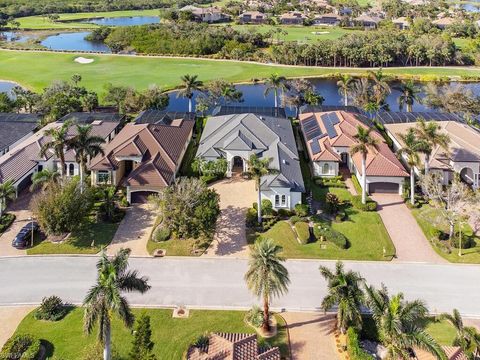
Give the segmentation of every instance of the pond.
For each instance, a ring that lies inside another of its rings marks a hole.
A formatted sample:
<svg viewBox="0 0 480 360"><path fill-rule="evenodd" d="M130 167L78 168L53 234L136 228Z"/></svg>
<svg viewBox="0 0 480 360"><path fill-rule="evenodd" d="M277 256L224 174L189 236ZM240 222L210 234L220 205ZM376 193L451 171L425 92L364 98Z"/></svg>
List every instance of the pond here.
<svg viewBox="0 0 480 360"><path fill-rule="evenodd" d="M133 16L131 17L108 17L102 18L88 19L81 22L91 23L103 26L134 26L159 23L161 17L157 16Z"/></svg>
<svg viewBox="0 0 480 360"><path fill-rule="evenodd" d="M458 4L457 6L460 7L468 12L480 12L480 1L473 1L469 3Z"/></svg>
<svg viewBox="0 0 480 360"><path fill-rule="evenodd" d="M3 31L5 32L0 32L0 41L15 42L20 43L24 43L31 38L33 37L24 33L20 33L9 31Z"/></svg>
<svg viewBox="0 0 480 360"><path fill-rule="evenodd" d="M102 42L96 42L85 40L85 38L90 32L69 32L67 33L61 33L49 36L42 40L40 44L47 48L53 50L87 51L110 53L111 52L107 45Z"/></svg>
<svg viewBox="0 0 480 360"><path fill-rule="evenodd" d="M11 90L17 85L16 83L4 81L0 81L0 92L5 92L11 94Z"/></svg>

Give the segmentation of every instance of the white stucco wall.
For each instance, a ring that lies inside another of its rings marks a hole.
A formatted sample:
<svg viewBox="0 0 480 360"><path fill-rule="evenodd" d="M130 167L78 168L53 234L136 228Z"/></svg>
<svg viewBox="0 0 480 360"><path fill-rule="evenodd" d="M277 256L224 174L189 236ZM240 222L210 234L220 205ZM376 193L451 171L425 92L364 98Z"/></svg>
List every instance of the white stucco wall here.
<svg viewBox="0 0 480 360"><path fill-rule="evenodd" d="M313 162L313 175L316 176L330 177L337 176L339 171L339 164L340 163L331 161L327 162L323 161L316 161L318 162ZM325 163L329 165L329 169L328 173L324 173L324 167Z"/></svg>
<svg viewBox="0 0 480 360"><path fill-rule="evenodd" d="M301 204L302 197L300 192L291 192L290 189L284 188L274 188L269 191L261 191L261 198L270 200L275 210L282 209L288 209L293 210L296 204ZM280 195L278 196L285 195L286 197L286 206L275 206L275 195Z"/></svg>

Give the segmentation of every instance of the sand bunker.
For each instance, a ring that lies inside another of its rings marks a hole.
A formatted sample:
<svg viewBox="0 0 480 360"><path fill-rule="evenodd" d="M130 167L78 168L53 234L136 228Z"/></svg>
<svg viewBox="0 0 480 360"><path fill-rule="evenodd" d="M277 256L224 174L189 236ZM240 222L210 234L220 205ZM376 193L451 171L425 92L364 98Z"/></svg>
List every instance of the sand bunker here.
<svg viewBox="0 0 480 360"><path fill-rule="evenodd" d="M94 62L94 59L91 59L82 57L78 57L73 60L76 62L82 64L88 64Z"/></svg>
<svg viewBox="0 0 480 360"><path fill-rule="evenodd" d="M329 34L331 32L327 31L320 31L318 32L312 32L312 34L317 35Z"/></svg>

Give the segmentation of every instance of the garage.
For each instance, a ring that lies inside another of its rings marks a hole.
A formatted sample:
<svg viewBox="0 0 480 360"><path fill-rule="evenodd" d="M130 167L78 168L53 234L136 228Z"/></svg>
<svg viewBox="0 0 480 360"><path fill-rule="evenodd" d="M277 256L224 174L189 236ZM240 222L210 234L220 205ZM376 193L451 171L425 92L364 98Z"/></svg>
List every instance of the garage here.
<svg viewBox="0 0 480 360"><path fill-rule="evenodd" d="M32 184L32 182L31 175L27 175L26 177L19 182L18 183L16 187L17 191L17 194L19 194L24 191L24 190L29 189Z"/></svg>
<svg viewBox="0 0 480 360"><path fill-rule="evenodd" d="M389 193L398 194L399 192L399 184L395 183L385 182L378 182L374 183L369 183L369 192L372 193Z"/></svg>
<svg viewBox="0 0 480 360"><path fill-rule="evenodd" d="M151 194L152 195L156 194L156 192L148 191L138 191L136 192L132 192L131 195L131 203L134 204L143 204L148 202L148 198Z"/></svg>

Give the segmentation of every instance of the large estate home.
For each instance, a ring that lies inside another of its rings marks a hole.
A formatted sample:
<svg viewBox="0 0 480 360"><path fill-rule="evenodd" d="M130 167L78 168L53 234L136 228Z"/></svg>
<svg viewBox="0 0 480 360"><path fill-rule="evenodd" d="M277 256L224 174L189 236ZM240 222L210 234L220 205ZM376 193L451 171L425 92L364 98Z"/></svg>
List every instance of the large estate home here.
<svg viewBox="0 0 480 360"><path fill-rule="evenodd" d="M52 151L48 151L44 156L40 155L42 146L49 141L49 136L44 134L48 129L61 127L66 120L71 122L68 132L67 138L71 138L76 135L76 124L88 125L92 126L91 135L102 137L107 143L114 138L121 124L122 117L118 114L102 113L72 113L58 121L49 124L20 142L7 153L0 157L0 183L12 179L17 195L23 190L29 187L31 183L31 176L35 173L44 169L54 170L58 168L59 160L54 155ZM79 166L75 159L75 154L74 150L67 150L65 153L65 176L73 176L79 174Z"/></svg>
<svg viewBox="0 0 480 360"><path fill-rule="evenodd" d="M366 128L368 120L362 115L343 111L329 111L325 112L305 112L300 115L300 125L304 137L314 176L330 177L339 175L342 169L347 170L356 175L362 185L362 155L358 153L352 156L349 150L358 142L355 138L359 126ZM378 141L375 146L369 148L366 163L366 173L367 193L401 193L404 181L408 174L403 166L390 149L380 134L373 129L370 135Z"/></svg>
<svg viewBox="0 0 480 360"><path fill-rule="evenodd" d="M200 22L210 23L214 23L227 21L231 18L228 15L224 14L220 8L216 7L205 7L205 8L188 5L180 9L180 11L184 11L191 12L196 20Z"/></svg>
<svg viewBox="0 0 480 360"><path fill-rule="evenodd" d="M27 138L32 135L39 125L39 119L38 115L34 114L1 113L0 114L0 156L5 154L12 148L13 148Z"/></svg>
<svg viewBox="0 0 480 360"><path fill-rule="evenodd" d="M344 18L340 15L333 12L331 13L323 14L319 14L314 17L313 20L313 24L316 25L321 25L336 26L340 25L340 24Z"/></svg>
<svg viewBox="0 0 480 360"><path fill-rule="evenodd" d="M212 117L207 122L200 141L197 156L209 161L214 161L220 158L224 158L228 161L227 177L231 177L248 171L248 161L251 155L256 154L259 158L271 159L270 167L277 171L261 178L261 198L270 200L276 209L285 208L293 209L296 204L301 203L301 194L305 191L296 144L291 123L286 117L267 116L253 113L238 113Z"/></svg>
<svg viewBox="0 0 480 360"><path fill-rule="evenodd" d="M429 171L436 172L440 174L445 185L451 181L455 173L460 174L461 179L476 189L480 187L480 131L466 124L457 116L453 114L441 113L397 113L379 113L379 119L383 124L389 136L393 141L395 151L404 145L398 135L405 134L409 128L415 128L417 118L423 118L427 121L433 121L439 125L441 133L447 134L450 139L449 149L447 151L439 146L433 149L428 163ZM420 154L420 161L422 169L425 159L424 154ZM418 174L420 169L416 168Z"/></svg>
<svg viewBox="0 0 480 360"><path fill-rule="evenodd" d="M130 123L126 125L112 142L107 145L103 155L99 155L93 159L89 167L92 172L91 180L93 185L102 184L111 184L117 186L125 186L127 191L127 200L131 203L144 202L148 195L159 191L174 181L193 133L194 123L194 118L192 114L178 113L167 113L155 110L147 110L138 117L135 123Z"/></svg>
<svg viewBox="0 0 480 360"><path fill-rule="evenodd" d="M257 11L248 11L241 13L239 17L239 21L240 23L249 24L262 24L266 22L268 18L267 19L267 15L261 12Z"/></svg>
<svg viewBox="0 0 480 360"><path fill-rule="evenodd" d="M286 25L302 25L304 21L307 17L301 12L297 11L290 11L280 15L279 20L281 24Z"/></svg>

